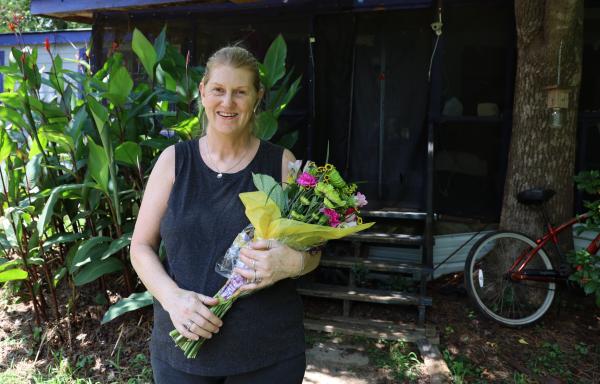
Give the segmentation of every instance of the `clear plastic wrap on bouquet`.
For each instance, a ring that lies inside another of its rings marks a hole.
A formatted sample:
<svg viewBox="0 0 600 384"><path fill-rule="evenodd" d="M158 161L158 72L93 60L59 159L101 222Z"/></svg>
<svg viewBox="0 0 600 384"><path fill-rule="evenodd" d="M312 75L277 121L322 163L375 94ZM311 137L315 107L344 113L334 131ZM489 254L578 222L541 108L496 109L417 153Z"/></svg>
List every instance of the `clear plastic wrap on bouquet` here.
<svg viewBox="0 0 600 384"><path fill-rule="evenodd" d="M239 254L241 249L248 246L248 244L254 239L254 228L252 224L249 224L238 234L220 261L217 262L215 266L215 271L222 276L227 278L231 278L235 268L248 268L239 258Z"/></svg>

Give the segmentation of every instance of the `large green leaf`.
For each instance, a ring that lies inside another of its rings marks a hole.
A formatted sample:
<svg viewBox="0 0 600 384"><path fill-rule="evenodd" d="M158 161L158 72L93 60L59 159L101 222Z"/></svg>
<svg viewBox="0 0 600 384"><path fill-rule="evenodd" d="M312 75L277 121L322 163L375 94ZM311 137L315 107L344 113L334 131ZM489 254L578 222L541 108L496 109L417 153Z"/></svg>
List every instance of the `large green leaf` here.
<svg viewBox="0 0 600 384"><path fill-rule="evenodd" d="M109 237L102 236L98 236L89 239L81 243L78 247L74 255L67 266L71 272L75 270L75 268L80 267L94 260L92 255L98 255L104 252L108 248L108 244L112 239Z"/></svg>
<svg viewBox="0 0 600 384"><path fill-rule="evenodd" d="M2 272L0 272L0 283L6 282L9 281L22 280L27 279L28 275L28 274L25 270L19 269L12 269Z"/></svg>
<svg viewBox="0 0 600 384"><path fill-rule="evenodd" d="M103 148L95 143L90 136L88 139L89 156L88 163L88 169L92 178L97 182L99 186L104 192L108 193L109 169L109 160L107 155Z"/></svg>
<svg viewBox="0 0 600 384"><path fill-rule="evenodd" d="M3 216L4 217L0 217L0 223L4 232L5 235L8 242L12 248L17 248L19 247L19 243L10 220L7 217Z"/></svg>
<svg viewBox="0 0 600 384"><path fill-rule="evenodd" d="M21 110L24 108L24 104L22 95L18 93L12 92L3 92L1 93L0 94L0 101L7 106L17 110Z"/></svg>
<svg viewBox="0 0 600 384"><path fill-rule="evenodd" d="M14 147L14 145L12 141L3 127L1 130L0 128L0 163L10 156Z"/></svg>
<svg viewBox="0 0 600 384"><path fill-rule="evenodd" d="M287 107L289 103L297 93L300 87L301 77L298 77L289 87L283 98L279 104L275 107L274 112L276 118L278 118L282 111Z"/></svg>
<svg viewBox="0 0 600 384"><path fill-rule="evenodd" d="M257 137L263 140L270 140L276 132L278 128L278 123L276 118L271 111L262 111L256 118L256 129L255 133Z"/></svg>
<svg viewBox="0 0 600 384"><path fill-rule="evenodd" d="M123 263L116 258L110 258L100 261L94 261L85 265L74 277L74 281L75 285L80 286L86 284L95 280L103 275L119 271L123 269Z"/></svg>
<svg viewBox="0 0 600 384"><path fill-rule="evenodd" d="M157 62L162 60L165 55L167 43L166 40L166 24L161 31L161 32L154 42L154 47L156 54L156 60Z"/></svg>
<svg viewBox="0 0 600 384"><path fill-rule="evenodd" d="M108 86L108 92L107 96L114 104L118 106L122 106L126 101L133 88L133 81L129 73L125 67L120 67L112 73L109 79Z"/></svg>
<svg viewBox="0 0 600 384"><path fill-rule="evenodd" d="M280 210L280 211L284 211L286 206L286 196L280 183L279 183L272 177L268 175L264 174L253 174L253 180L254 184L258 190L263 192L272 200L276 203Z"/></svg>
<svg viewBox="0 0 600 384"><path fill-rule="evenodd" d="M138 162L141 162L142 152L139 144L131 141L126 141L119 145L115 150L115 160L119 161L126 164L136 167L138 164Z"/></svg>
<svg viewBox="0 0 600 384"><path fill-rule="evenodd" d="M4 262L0 263L0 272L4 271L11 268L22 265L22 260L18 259L16 260L6 261L3 258Z"/></svg>
<svg viewBox="0 0 600 384"><path fill-rule="evenodd" d="M38 179L41 171L41 167L42 155L39 153L29 158L26 165L26 174L30 187L37 185Z"/></svg>
<svg viewBox="0 0 600 384"><path fill-rule="evenodd" d="M85 233L75 232L77 233L58 233L51 236L44 242L43 247L46 248L56 244L62 244L71 242L79 240L86 237Z"/></svg>
<svg viewBox="0 0 600 384"><path fill-rule="evenodd" d="M176 132L182 139L187 140L191 140L195 132L197 132L200 127L200 120L195 116L184 120L169 128L168 129Z"/></svg>
<svg viewBox="0 0 600 384"><path fill-rule="evenodd" d="M56 287L62 278L66 275L67 269L66 267L61 267L55 274L53 278L53 286Z"/></svg>
<svg viewBox="0 0 600 384"><path fill-rule="evenodd" d="M118 239L114 240L100 258L101 261L106 259L131 243L132 233L126 233Z"/></svg>
<svg viewBox="0 0 600 384"><path fill-rule="evenodd" d="M132 38L132 48L135 53L138 57L140 61L145 69L151 80L154 80L154 68L157 61L157 54L155 49L145 36L135 27Z"/></svg>
<svg viewBox="0 0 600 384"><path fill-rule="evenodd" d="M4 106L0 106L0 120L4 121L8 121L20 128L26 129L29 127L22 118L20 113L8 107Z"/></svg>
<svg viewBox="0 0 600 384"><path fill-rule="evenodd" d="M109 115L107 109L94 98L90 96L87 96L86 101L98 130L101 135L104 131L104 126L108 120Z"/></svg>
<svg viewBox="0 0 600 384"><path fill-rule="evenodd" d="M285 63L287 52L287 47L281 33L271 44L265 56L264 63L263 62L264 74L263 81L267 89L269 89L275 85L285 74Z"/></svg>
<svg viewBox="0 0 600 384"><path fill-rule="evenodd" d="M165 88L166 89L170 91L176 91L177 87L177 83L173 77L167 72L163 69L161 65L159 64L156 69L156 78L158 82L158 83L162 84Z"/></svg>
<svg viewBox="0 0 600 384"><path fill-rule="evenodd" d="M47 224L48 224L54 212L54 206L60 195L64 191L79 189L81 189L86 186L91 186L91 183L85 184L69 184L56 187L53 189L39 217L37 224L37 229L39 234L43 234Z"/></svg>
<svg viewBox="0 0 600 384"><path fill-rule="evenodd" d="M279 140L278 144L286 148L291 150L297 141L299 136L299 130L296 130L286 134Z"/></svg>
<svg viewBox="0 0 600 384"><path fill-rule="evenodd" d="M130 312L149 305L153 304L153 298L151 294L147 291L143 292L137 293L132 294L128 297L120 300L109 308L108 310L104 315L101 324L104 324L125 313Z"/></svg>
<svg viewBox="0 0 600 384"><path fill-rule="evenodd" d="M65 148L69 151L74 151L74 147L75 148L73 139L67 134L64 133L64 124L54 124L50 125L44 125L39 129L38 134L45 137L48 141L57 143Z"/></svg>

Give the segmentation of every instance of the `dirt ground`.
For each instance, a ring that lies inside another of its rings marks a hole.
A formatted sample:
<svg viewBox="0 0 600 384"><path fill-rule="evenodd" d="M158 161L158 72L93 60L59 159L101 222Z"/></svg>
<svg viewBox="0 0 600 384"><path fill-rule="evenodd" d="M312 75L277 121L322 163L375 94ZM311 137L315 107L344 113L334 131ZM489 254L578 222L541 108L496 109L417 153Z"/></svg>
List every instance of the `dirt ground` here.
<svg viewBox="0 0 600 384"><path fill-rule="evenodd" d="M537 325L521 329L511 329L500 326L480 316L470 305L463 289L461 275L435 281L429 286L434 305L428 312L428 322L436 325L441 339L440 347L457 382L480 383L600 383L600 311L594 304L592 299L577 292L565 292L549 314ZM30 373L34 368L41 372L48 372L62 356L68 357L74 376L89 378L94 382L150 382L148 347L152 319L149 308L125 315L104 326L100 326L100 320L107 307L82 302L79 311L70 319L65 317L45 330L35 328L29 305L9 303L4 298L0 305L0 372L9 369ZM375 347L358 339L338 339L334 336L307 332L309 369L305 383L357 384L368 383L394 383L392 373L364 349ZM353 315L390 320L413 320L417 310L413 308L379 305L356 304L353 308ZM306 310L326 314L339 314L341 307L338 303L325 300L304 298ZM427 383L427 378L422 376L410 382ZM327 357L338 354L338 360Z"/></svg>

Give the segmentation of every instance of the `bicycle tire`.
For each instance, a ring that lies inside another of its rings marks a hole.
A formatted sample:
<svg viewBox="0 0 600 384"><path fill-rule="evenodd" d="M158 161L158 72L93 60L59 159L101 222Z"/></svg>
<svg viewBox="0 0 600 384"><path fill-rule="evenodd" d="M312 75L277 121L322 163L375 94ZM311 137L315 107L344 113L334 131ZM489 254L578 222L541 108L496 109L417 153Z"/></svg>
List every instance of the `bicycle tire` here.
<svg viewBox="0 0 600 384"><path fill-rule="evenodd" d="M495 231L481 238L470 251L465 263L465 282L468 293L475 306L487 317L506 326L513 327L518 327L530 325L541 319L551 306L555 295L556 284L552 282L538 282L529 280L521 281L514 281L509 278L507 272L516 259L518 254L528 248L536 247L536 243L524 234L508 231ZM533 269L553 269L552 263L543 249L541 248L526 267Z"/></svg>

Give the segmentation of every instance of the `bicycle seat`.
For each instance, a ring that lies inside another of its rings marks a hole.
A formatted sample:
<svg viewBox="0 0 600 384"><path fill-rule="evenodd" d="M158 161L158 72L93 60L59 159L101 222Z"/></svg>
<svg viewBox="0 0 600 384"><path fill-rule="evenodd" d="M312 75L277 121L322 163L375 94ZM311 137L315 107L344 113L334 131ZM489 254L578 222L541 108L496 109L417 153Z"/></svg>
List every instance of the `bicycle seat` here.
<svg viewBox="0 0 600 384"><path fill-rule="evenodd" d="M517 194L517 200L521 203L527 205L541 205L549 200L555 195L555 191L550 189L536 188L524 190Z"/></svg>

